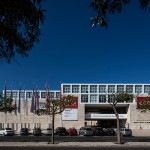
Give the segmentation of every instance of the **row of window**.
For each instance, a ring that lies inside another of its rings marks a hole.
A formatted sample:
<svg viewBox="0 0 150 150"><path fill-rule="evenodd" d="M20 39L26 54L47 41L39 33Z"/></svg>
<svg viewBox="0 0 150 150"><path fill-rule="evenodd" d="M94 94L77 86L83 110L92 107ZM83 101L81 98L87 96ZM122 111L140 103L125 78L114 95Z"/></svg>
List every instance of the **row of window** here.
<svg viewBox="0 0 150 150"><path fill-rule="evenodd" d="M12 94L12 98L16 98L19 97L20 94L20 98L26 98L24 97L28 98L31 98L33 96L33 92L22 92L24 91L19 92L15 91L15 93L13 90ZM34 96L37 97L38 96L40 98L46 98L46 92L34 92ZM60 98L60 92L50 92L50 98ZM7 91L6 94L7 97L11 97L11 91ZM26 93L26 97L25 95Z"/></svg>
<svg viewBox="0 0 150 150"><path fill-rule="evenodd" d="M90 96L87 94L82 94L81 97L81 103L90 103L88 102L93 103L104 103L109 102L107 103L112 102L112 95L107 95L109 96L103 95L90 95ZM131 103L132 101L133 103L133 99L129 100L131 101L127 101Z"/></svg>
<svg viewBox="0 0 150 150"><path fill-rule="evenodd" d="M81 85L81 91L80 89L80 85L63 85L63 93L90 93L88 92L93 93L117 93L115 92L120 93L126 91L128 93L142 93L143 85L135 85L135 87L132 85L108 85L108 87L105 85L89 85L91 86L87 85ZM144 85L144 93L150 93L150 85Z"/></svg>

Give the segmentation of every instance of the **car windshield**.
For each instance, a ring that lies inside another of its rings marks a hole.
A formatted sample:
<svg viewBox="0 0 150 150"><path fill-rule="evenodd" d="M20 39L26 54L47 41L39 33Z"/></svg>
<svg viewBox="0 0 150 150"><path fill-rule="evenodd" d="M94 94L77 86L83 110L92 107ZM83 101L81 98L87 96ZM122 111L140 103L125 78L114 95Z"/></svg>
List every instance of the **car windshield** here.
<svg viewBox="0 0 150 150"><path fill-rule="evenodd" d="M93 130L91 128L86 128L85 130L89 131Z"/></svg>
<svg viewBox="0 0 150 150"><path fill-rule="evenodd" d="M10 128L4 128L7 130L13 130Z"/></svg>
<svg viewBox="0 0 150 150"><path fill-rule="evenodd" d="M23 128L20 130L24 131L29 130L27 128Z"/></svg>
<svg viewBox="0 0 150 150"><path fill-rule="evenodd" d="M53 130L51 128L47 128L46 130Z"/></svg>
<svg viewBox="0 0 150 150"><path fill-rule="evenodd" d="M129 129L125 129L125 131L132 131Z"/></svg>

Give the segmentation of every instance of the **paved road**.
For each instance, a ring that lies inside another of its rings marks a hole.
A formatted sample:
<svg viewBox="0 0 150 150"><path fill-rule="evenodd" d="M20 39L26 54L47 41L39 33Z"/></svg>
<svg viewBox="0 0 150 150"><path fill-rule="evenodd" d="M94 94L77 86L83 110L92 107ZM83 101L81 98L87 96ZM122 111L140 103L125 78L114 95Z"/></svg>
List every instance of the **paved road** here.
<svg viewBox="0 0 150 150"><path fill-rule="evenodd" d="M117 141L117 137L115 136L55 136L55 141L58 142L115 142ZM32 136L0 136L0 142L46 142L51 141L51 136L34 136L30 135ZM147 135L146 137L142 136L138 136L134 137L134 136L132 137L122 137L122 142L126 143L127 142L150 142L150 136L148 137Z"/></svg>

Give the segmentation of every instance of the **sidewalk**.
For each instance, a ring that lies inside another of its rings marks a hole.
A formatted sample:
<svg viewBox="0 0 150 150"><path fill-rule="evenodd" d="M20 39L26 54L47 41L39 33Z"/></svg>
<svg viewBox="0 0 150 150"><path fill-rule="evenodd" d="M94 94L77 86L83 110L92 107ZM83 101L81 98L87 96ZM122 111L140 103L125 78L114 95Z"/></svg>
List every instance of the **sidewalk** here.
<svg viewBox="0 0 150 150"><path fill-rule="evenodd" d="M39 146L44 147L70 147L68 146L73 147L113 147L111 146L116 147L150 147L150 142L129 142L122 144L118 144L111 142L65 142L53 144L46 142L0 142L0 147L14 147L12 146L17 147L41 147Z"/></svg>

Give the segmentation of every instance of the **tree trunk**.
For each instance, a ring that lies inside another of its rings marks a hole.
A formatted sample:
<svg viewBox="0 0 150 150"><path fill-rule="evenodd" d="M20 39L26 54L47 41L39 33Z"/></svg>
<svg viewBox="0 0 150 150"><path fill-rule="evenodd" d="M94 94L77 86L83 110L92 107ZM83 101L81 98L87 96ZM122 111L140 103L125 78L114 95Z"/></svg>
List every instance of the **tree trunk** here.
<svg viewBox="0 0 150 150"><path fill-rule="evenodd" d="M119 115L114 105L113 108L113 109L115 113L117 121L117 143L120 144L121 144L121 139L120 132L120 128Z"/></svg>
<svg viewBox="0 0 150 150"><path fill-rule="evenodd" d="M51 139L51 143L54 144L54 113L52 116L52 132Z"/></svg>
<svg viewBox="0 0 150 150"><path fill-rule="evenodd" d="M52 132L51 139L51 143L54 144L54 124L55 116L54 111L54 107L52 107L53 111L52 109Z"/></svg>

